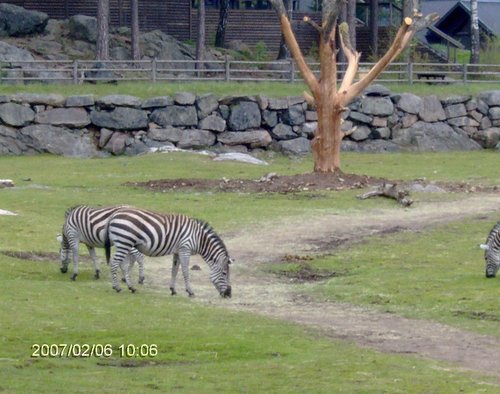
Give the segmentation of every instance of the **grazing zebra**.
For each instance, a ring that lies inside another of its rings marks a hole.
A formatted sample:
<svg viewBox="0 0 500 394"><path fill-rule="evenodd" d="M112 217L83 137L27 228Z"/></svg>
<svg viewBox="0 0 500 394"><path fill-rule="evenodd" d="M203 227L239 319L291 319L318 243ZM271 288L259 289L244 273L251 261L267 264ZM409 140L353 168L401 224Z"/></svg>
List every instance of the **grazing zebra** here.
<svg viewBox="0 0 500 394"><path fill-rule="evenodd" d="M488 236L485 244L480 245L481 249L485 250L485 257L486 265L485 269L487 278L494 278L496 275L500 267L500 222L497 222L496 224L490 232Z"/></svg>
<svg viewBox="0 0 500 394"><path fill-rule="evenodd" d="M99 280L100 274L99 263L95 251L95 247L103 248L105 245L107 223L111 215L124 206L114 206L110 207L94 208L88 206L80 205L68 209L65 214L65 220L62 231L62 235L57 238L61 244L60 255L62 265L60 269L62 273L67 273L70 257L70 252L72 252L73 264L73 274L70 280L75 280L78 274L78 267L79 259L78 252L79 242L84 243L87 247L95 268L95 278ZM139 283L142 284L144 280L144 266L143 264L144 256L135 249L132 249L129 258L129 262L127 270L130 270L136 260L139 265Z"/></svg>
<svg viewBox="0 0 500 394"><path fill-rule="evenodd" d="M162 256L170 254L174 255L170 288L172 295L176 295L175 286L176 277L180 263L184 279L186 291L190 296L195 296L189 281L189 259L192 254L200 254L211 268L210 279L222 297L231 297L231 287L229 283L229 265L231 261L227 250L222 240L208 224L202 221L182 215L170 214L162 214L146 210L133 208L124 208L114 213L108 223L108 238L106 244L106 256L109 264L111 243L115 245L116 250L111 260L111 266L112 286L117 292L121 291L117 279L117 268L133 247L148 256ZM126 273L125 277L129 290L135 292Z"/></svg>

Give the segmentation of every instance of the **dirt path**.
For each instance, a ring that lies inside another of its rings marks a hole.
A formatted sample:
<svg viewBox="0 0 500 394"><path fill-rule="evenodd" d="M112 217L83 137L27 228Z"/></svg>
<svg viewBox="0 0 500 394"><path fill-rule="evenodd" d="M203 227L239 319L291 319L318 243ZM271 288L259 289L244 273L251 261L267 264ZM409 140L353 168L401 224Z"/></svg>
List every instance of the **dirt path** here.
<svg viewBox="0 0 500 394"><path fill-rule="evenodd" d="M442 202L420 203L409 209L398 208L374 210L368 213L339 215L323 214L313 218L288 218L281 221L243 229L237 233L225 235L226 244L237 262L232 273L233 297L230 301L217 298L214 289L207 279L208 271L200 260L194 260L202 267L202 271L191 271L197 302L207 303L237 310L248 311L301 324L319 329L328 336L354 341L360 345L386 352L399 353L410 353L422 357L451 362L458 367L496 376L500 379L500 338L476 334L431 321L407 319L393 314L383 313L348 304L314 301L300 294L300 287L285 280L262 273L257 267L262 262L278 261L286 254L309 254L319 251L331 250L340 243L351 242L377 234L405 230L413 231L470 216L491 216L493 221L499 219L500 205L500 193L492 194L475 194L465 199ZM168 269L164 268L162 275L170 277ZM178 279L178 290L182 289L183 283Z"/></svg>

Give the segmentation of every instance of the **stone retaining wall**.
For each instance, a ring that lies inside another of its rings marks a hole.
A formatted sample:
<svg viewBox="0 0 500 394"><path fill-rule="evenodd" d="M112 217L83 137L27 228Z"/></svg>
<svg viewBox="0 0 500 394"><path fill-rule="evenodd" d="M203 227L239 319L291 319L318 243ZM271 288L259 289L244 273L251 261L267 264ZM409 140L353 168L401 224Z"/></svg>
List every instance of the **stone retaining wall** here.
<svg viewBox="0 0 500 394"><path fill-rule="evenodd" d="M260 96L251 97L243 96L218 98L212 94L197 96L190 93L179 93L172 96L156 97L144 100L132 96L112 95L96 99L92 96L77 96L65 97L55 94L44 95L20 93L12 96L0 96L0 155L20 155L46 152L54 154L83 157L120 154L135 155L157 148L174 147L189 149L211 149L242 151L261 149L279 150L289 154L301 154L310 151L310 143L317 125L317 115L300 96L277 99ZM426 151L467 150L486 148L500 149L500 90L481 93L476 97L454 95L440 100L437 96L419 97L410 93L394 94L381 85L373 85L357 100L350 105L344 115L343 130L355 130L343 142L342 150L367 151L396 151L403 150Z"/></svg>

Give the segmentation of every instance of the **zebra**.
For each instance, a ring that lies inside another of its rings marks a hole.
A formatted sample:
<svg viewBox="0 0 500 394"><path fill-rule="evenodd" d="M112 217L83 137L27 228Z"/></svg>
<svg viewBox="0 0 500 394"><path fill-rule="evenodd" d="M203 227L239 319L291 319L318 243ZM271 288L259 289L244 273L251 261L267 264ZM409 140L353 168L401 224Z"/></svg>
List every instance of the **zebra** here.
<svg viewBox="0 0 500 394"><path fill-rule="evenodd" d="M65 213L65 219L61 234L57 238L60 244L61 273L67 273L70 257L70 252L72 253L73 265L73 273L70 279L75 280L78 274L78 266L79 260L78 251L80 242L86 245L95 268L95 279L99 279L100 275L99 263L95 251L95 247L105 247L105 234L107 222L111 215L125 206L115 206L95 208L84 205L79 205L68 209ZM144 281L144 256L135 249L132 249L129 258L129 262L127 270L130 270L136 260L139 266L139 282L141 285Z"/></svg>
<svg viewBox="0 0 500 394"><path fill-rule="evenodd" d="M490 232L488 236L485 244L481 244L480 247L481 249L485 250L485 258L486 264L485 269L487 278L494 278L496 275L500 267L500 222L497 222Z"/></svg>
<svg viewBox="0 0 500 394"><path fill-rule="evenodd" d="M111 261L112 286L117 292L121 291L117 279L117 272L118 266L133 247L148 256L162 256L173 254L172 275L170 285L171 295L176 295L175 283L179 265L181 266L185 284L186 291L190 297L194 296L189 279L189 260L191 255L200 254L211 269L210 279L222 297L231 297L231 288L229 280L229 268L232 261L222 240L206 222L179 214L163 214L147 210L134 208L126 208L115 212L108 222L107 233L108 237L105 244L107 260L109 264L111 253L110 248L113 243L116 249ZM135 292L135 288L131 284L125 271L126 282L130 291Z"/></svg>

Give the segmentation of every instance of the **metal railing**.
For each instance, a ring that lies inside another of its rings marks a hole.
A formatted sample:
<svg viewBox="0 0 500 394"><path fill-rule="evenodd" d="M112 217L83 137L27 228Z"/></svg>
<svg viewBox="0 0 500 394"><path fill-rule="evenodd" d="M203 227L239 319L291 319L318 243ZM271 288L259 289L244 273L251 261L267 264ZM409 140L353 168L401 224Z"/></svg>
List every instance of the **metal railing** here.
<svg viewBox="0 0 500 394"><path fill-rule="evenodd" d="M225 81L254 82L259 81L302 82L302 78L293 60L268 62L260 61L240 61L227 59L223 60L198 61L190 60L160 60L122 61L85 61L81 60L71 61L28 61L0 62L0 84L19 84L39 82L76 84L105 82L136 81L147 81L153 83L169 81ZM425 83L445 84L454 83L500 83L500 65L483 64L479 65L447 63L392 63L378 76L377 83L406 83L410 84ZM360 63L358 78L372 67L374 63ZM338 76L340 80L348 64L338 63ZM319 76L319 63L310 63L309 66L314 73Z"/></svg>

